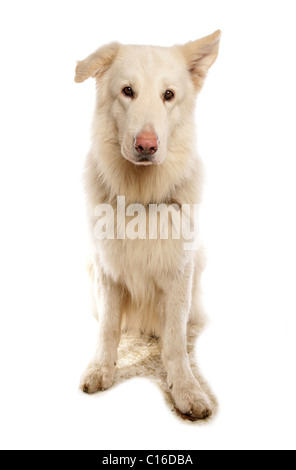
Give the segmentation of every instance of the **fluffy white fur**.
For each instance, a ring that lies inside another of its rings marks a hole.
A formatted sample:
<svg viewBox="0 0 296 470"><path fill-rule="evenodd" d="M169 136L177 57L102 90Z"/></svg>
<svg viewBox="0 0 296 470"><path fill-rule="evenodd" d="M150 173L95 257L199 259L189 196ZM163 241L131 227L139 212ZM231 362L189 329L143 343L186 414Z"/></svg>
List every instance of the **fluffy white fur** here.
<svg viewBox="0 0 296 470"><path fill-rule="evenodd" d="M201 202L202 182L202 166L197 154L195 144L194 121L195 98L202 86L208 70L218 55L220 30L207 37L181 46L170 47L130 46L113 43L101 48L77 65L75 80L80 83L91 76L97 81L97 102L94 116L92 145L87 158L85 179L90 227L93 247L93 262L91 268L93 284L95 314L99 317L99 338L97 350L81 381L81 390L90 393L109 388L113 384L116 368L118 347L122 330L161 337L162 358L172 399L180 413L193 419L201 419L210 416L212 412L211 401L192 372L187 350L187 330L193 328L200 320L199 282L203 266L202 254L183 250L183 240L148 240L97 240L94 234L94 212L97 205L105 203L111 204L116 214L116 199L118 195L125 196L127 204L139 203L148 208L148 204L196 204ZM148 127L159 137L159 147L151 165L137 165L134 144L136 136ZM165 101L163 97L166 90L173 90L174 100ZM128 86L134 90L133 98L125 96L122 90Z"/></svg>

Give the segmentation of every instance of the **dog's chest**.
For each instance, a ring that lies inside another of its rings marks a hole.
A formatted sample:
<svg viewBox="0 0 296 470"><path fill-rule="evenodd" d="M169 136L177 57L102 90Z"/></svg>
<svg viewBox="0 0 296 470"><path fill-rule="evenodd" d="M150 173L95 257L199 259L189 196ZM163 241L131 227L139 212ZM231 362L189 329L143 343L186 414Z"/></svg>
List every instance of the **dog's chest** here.
<svg viewBox="0 0 296 470"><path fill-rule="evenodd" d="M135 204L127 208L124 215L118 213L117 208L110 210L109 215L105 215L105 221L101 217L98 222L94 217L93 226L94 240L100 263L105 272L112 276L114 280L133 285L137 283L150 282L152 278L156 283L164 276L173 275L184 265L190 256L189 252L184 250L184 241L180 224L181 220L178 214L178 210L168 211L166 206L159 208L157 215L145 208Z"/></svg>

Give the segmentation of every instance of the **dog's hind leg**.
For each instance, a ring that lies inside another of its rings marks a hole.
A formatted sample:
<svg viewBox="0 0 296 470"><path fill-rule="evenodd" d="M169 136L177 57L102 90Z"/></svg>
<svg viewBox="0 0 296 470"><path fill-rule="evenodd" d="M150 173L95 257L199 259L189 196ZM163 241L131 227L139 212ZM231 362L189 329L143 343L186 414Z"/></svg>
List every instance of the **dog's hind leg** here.
<svg viewBox="0 0 296 470"><path fill-rule="evenodd" d="M188 332L190 335L190 330L194 330L198 334L200 333L207 322L207 317L203 307L201 287L201 276L204 270L205 266L205 254L201 250L196 253L194 264L194 272L192 286L191 306L190 308L188 324Z"/></svg>
<svg viewBox="0 0 296 470"><path fill-rule="evenodd" d="M98 320L99 319L98 312L97 291L97 284L95 278L95 265L93 261L89 259L87 261L86 269L89 276L90 294L90 307L94 317Z"/></svg>
<svg viewBox="0 0 296 470"><path fill-rule="evenodd" d="M96 352L93 358L82 377L80 387L85 393L93 393L104 390L111 387L113 383L115 374L117 357L117 351L120 338L122 309L124 298L124 289L119 285L115 283L111 278L100 272L95 272L95 281L98 294L100 307L99 316L99 337Z"/></svg>

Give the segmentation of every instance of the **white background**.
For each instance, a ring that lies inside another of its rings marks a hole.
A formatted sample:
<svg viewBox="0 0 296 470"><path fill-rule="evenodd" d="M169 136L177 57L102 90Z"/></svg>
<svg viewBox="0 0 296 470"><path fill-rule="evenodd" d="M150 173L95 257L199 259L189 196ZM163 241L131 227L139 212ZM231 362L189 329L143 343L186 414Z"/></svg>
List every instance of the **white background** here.
<svg viewBox="0 0 296 470"><path fill-rule="evenodd" d="M0 448L8 449L295 449L295 248L296 152L295 137L296 81L295 58L295 6L293 1L211 1L130 1L28 1L0 2L1 85L0 90L1 137L0 142L1 265L0 324ZM93 397L78 392L79 378L93 351L97 327L89 311L87 277L84 270L86 248L84 202L81 179L84 157L88 150L95 89L91 80L81 85L73 84L75 63L103 44L115 40L127 43L170 45L196 39L219 28L223 31L219 59L211 70L197 107L199 150L206 165L207 179L202 219L204 240L207 247L208 266L203 279L205 305L211 321L199 342L198 355L202 371L220 400L219 416L209 425L193 425L178 421L166 406L158 388L147 380L136 379Z"/></svg>

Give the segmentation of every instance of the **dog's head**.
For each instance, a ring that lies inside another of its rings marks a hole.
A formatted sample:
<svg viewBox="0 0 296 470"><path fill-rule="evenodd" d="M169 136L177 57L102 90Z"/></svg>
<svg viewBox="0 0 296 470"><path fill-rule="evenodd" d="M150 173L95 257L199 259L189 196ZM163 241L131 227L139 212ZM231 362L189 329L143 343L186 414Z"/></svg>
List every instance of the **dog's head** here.
<svg viewBox="0 0 296 470"><path fill-rule="evenodd" d="M115 43L104 46L77 64L75 82L82 82L90 77L96 77L98 88L98 113L100 108L104 109L104 118L112 120L115 124L116 134L115 138L121 149L121 153L124 158L136 165L159 165L164 161L173 135L189 113L193 112L194 106L194 95L200 90L209 68L215 62L218 52L221 32L217 31L211 35L196 41L188 43L182 46L174 46L169 48L150 46L127 46Z"/></svg>

